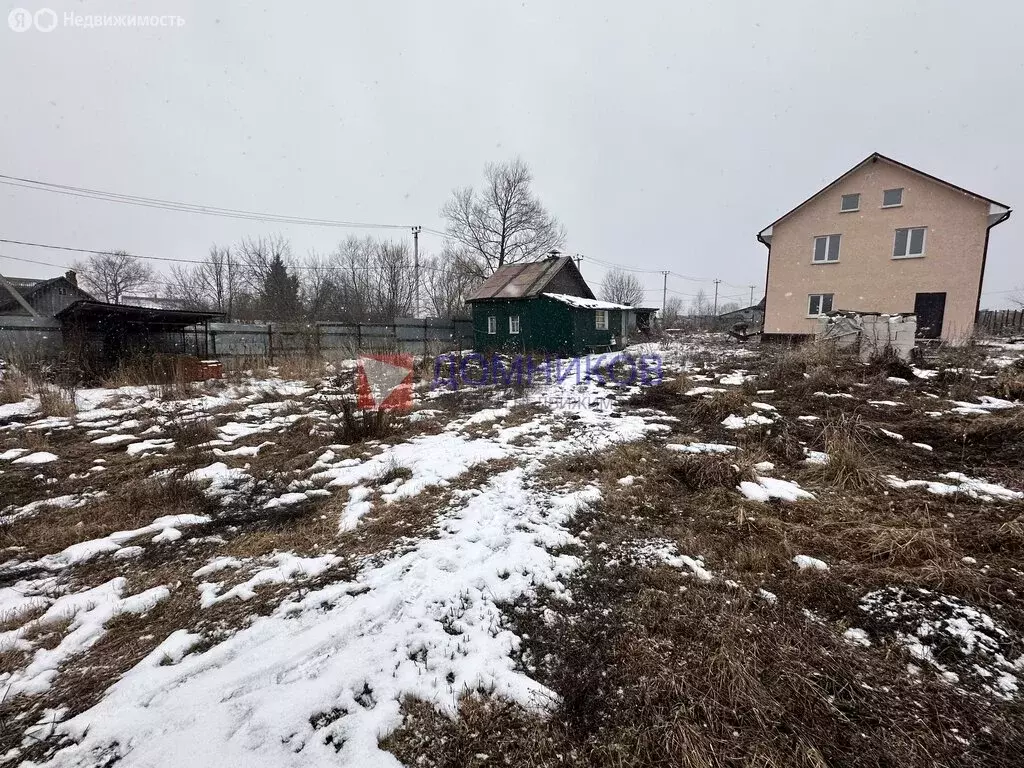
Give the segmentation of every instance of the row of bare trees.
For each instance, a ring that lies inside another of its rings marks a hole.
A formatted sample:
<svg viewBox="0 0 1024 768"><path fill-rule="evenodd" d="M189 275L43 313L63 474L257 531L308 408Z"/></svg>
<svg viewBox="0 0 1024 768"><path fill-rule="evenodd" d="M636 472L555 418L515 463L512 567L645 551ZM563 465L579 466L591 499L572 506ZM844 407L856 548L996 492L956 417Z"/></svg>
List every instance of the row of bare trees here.
<svg viewBox="0 0 1024 768"><path fill-rule="evenodd" d="M168 274L156 274L148 263L123 251L100 253L75 266L86 289L106 302L119 303L136 293L158 293L184 308L222 312L232 319L277 321L322 320L379 322L419 313L440 317L464 315L466 298L477 284L504 265L536 260L564 245L565 229L533 192L533 176L526 163L519 159L486 166L482 186L457 188L440 212L446 223L443 249L421 259L418 285L410 246L406 241L350 236L329 253L311 252L301 259L294 254L289 240L279 235L245 238L231 246L213 245L203 260L171 266ZM644 289L635 274L614 269L605 279L601 293L606 300L633 305L643 304Z"/></svg>

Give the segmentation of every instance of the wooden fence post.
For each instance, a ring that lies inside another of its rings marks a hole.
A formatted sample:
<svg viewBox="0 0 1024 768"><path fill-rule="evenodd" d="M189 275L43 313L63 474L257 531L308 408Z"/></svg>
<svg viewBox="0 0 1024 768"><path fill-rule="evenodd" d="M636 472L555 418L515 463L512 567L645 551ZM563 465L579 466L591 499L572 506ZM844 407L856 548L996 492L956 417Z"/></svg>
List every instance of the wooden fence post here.
<svg viewBox="0 0 1024 768"><path fill-rule="evenodd" d="M268 356L270 364L273 364L274 360L273 349L273 338L272 325L268 323L267 328L267 344Z"/></svg>

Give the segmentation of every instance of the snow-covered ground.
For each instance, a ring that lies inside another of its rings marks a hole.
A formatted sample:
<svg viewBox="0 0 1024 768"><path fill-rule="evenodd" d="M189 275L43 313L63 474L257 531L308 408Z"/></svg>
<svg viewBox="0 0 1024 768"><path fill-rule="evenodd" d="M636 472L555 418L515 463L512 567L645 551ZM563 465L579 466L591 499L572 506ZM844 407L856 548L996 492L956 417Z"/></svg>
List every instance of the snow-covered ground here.
<svg viewBox="0 0 1024 768"><path fill-rule="evenodd" d="M574 521L600 505L607 490L586 475L571 484L548 471L567 461L588 468L594 457L622 445L653 446L690 461L744 462L754 435L792 427L815 431L823 410L856 402L879 418L900 407L913 383L888 381L900 400L861 399L855 392L814 391L797 412L785 410L772 389L750 390L746 405L690 432L661 410L628 404L641 388L573 377L513 391L495 387L454 394L422 384L415 389L414 408L392 436L353 445L338 443L327 389L270 375L234 381L173 402L142 386L78 391L76 417L43 417L35 397L0 407L0 487L18 490L16 500L0 499L0 519L14 543L0 552L0 648L9 658L0 672L5 705L18 704L21 737L0 762L58 766L138 765L143 766L396 766L399 761L378 743L403 723L402 701L418 698L454 718L462 694L483 691L544 714L559 698L518 662L522 640L507 619L505 606L539 596L572 604L572 580L583 568L587 542L573 531ZM887 638L952 682L974 675L998 698L1016 697L1022 662L1011 657L1013 630L960 599L893 588L864 595L859 606L876 631L853 627L837 633L866 652ZM128 478L193 486L208 503L201 513L172 509L52 548L35 540L19 545L16 532L39 516L101 509ZM829 453L802 440L789 467L757 455L726 491L742 523L769 507L834 503L835 490L808 486L803 473L829 467ZM877 431L897 450L914 452L905 464L884 476L885 493L913 493L980 503L1020 504L1022 485L916 462L934 449L890 429ZM663 373L687 377L676 396L693 403L750 387L753 350L736 347L706 366L700 342L638 349L663 355ZM95 682L102 694L87 705L61 700L61 682L71 669L86 675L106 637L167 607L186 605L177 624L163 617L141 655L120 674ZM676 569L696 583L741 587L706 557L663 535L623 541L607 562ZM932 419L985 419L1021 406L1003 398L984 396L976 400L934 400ZM268 535L264 521L292 518L317 521L315 540L300 551L292 537L254 551L252 541ZM835 578L843 564L811 552L790 552L788 567L801 578ZM368 548L379 520L418 501L428 505L425 523L399 520L389 539ZM971 673L940 658L935 646L951 636L963 645ZM644 487L644 465L614 478L615 493ZM763 604L780 604L774 590L750 590ZM208 431L198 442L183 443L191 425ZM904 614L921 617L916 628L900 622ZM148 583L139 574L159 574L164 581Z"/></svg>

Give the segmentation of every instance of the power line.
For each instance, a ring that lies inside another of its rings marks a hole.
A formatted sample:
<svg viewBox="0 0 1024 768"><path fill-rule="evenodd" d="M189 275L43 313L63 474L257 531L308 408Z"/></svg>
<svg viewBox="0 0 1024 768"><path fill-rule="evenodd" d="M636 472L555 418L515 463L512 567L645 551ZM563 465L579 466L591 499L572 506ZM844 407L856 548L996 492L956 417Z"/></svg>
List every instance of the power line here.
<svg viewBox="0 0 1024 768"><path fill-rule="evenodd" d="M371 229L409 229L408 225L345 221L269 213L176 201L165 199L111 192L84 187L80 187L0 174L0 184L75 197L127 204L143 207L231 218L303 225Z"/></svg>
<svg viewBox="0 0 1024 768"><path fill-rule="evenodd" d="M0 243L5 243L39 248L97 255L117 255L116 251L79 248L75 247L43 244L4 238L0 238ZM367 266L338 266L325 264L317 265L288 264L288 270L318 270L347 272L358 271L377 271L389 269L387 267ZM135 258L143 260L187 264L193 265L207 263L202 260L131 254ZM8 256L2 256L5 258L67 269L67 266ZM443 268L420 265L420 271L443 271Z"/></svg>

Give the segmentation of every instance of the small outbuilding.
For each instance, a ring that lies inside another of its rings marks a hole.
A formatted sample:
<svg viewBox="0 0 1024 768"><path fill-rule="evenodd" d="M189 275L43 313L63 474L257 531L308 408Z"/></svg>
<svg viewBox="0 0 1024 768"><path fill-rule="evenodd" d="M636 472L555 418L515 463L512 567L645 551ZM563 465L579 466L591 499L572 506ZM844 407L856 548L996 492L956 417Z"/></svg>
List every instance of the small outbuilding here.
<svg viewBox="0 0 1024 768"><path fill-rule="evenodd" d="M93 300L78 300L56 314L62 326L65 358L87 375L99 375L143 357L158 355L187 356L202 358L207 357L208 322L224 317L221 313L161 309L104 303Z"/></svg>
<svg viewBox="0 0 1024 768"><path fill-rule="evenodd" d="M622 349L628 340L631 306L597 300L572 258L554 255L540 261L503 266L483 282L467 299L472 311L475 346L478 351L499 351L510 353L533 351L567 355L578 355Z"/></svg>

